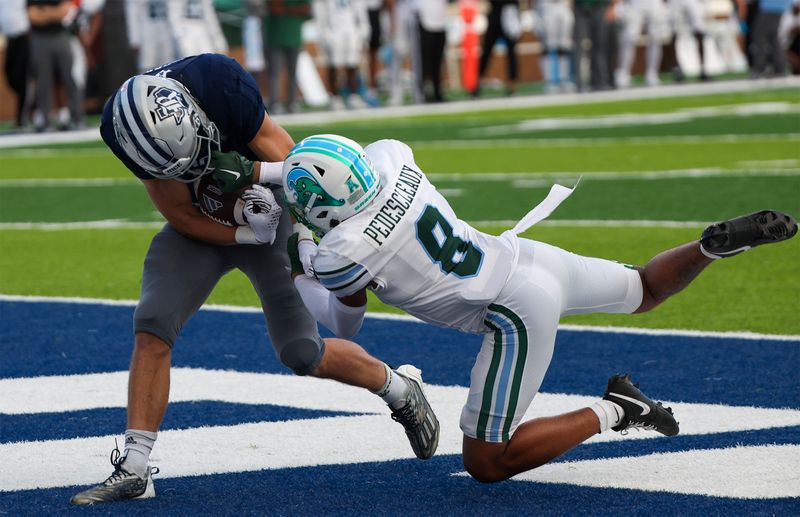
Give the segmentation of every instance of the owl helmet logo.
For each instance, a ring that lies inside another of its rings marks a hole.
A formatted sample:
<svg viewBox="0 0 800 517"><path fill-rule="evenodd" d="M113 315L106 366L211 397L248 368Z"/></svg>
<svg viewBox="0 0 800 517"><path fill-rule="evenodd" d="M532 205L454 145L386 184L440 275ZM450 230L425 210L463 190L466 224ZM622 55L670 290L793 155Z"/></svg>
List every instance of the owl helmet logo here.
<svg viewBox="0 0 800 517"><path fill-rule="evenodd" d="M160 87L152 93L156 106L155 113L160 122L172 117L175 119L176 125L180 125L183 120L189 113L190 106L184 97L181 92L165 87ZM192 120L194 126L197 127L199 121Z"/></svg>
<svg viewBox="0 0 800 517"><path fill-rule="evenodd" d="M340 223L364 210L380 191L380 176L359 144L347 138L336 135L316 135L307 138L293 148L284 161L283 178L286 206L295 218L321 237Z"/></svg>

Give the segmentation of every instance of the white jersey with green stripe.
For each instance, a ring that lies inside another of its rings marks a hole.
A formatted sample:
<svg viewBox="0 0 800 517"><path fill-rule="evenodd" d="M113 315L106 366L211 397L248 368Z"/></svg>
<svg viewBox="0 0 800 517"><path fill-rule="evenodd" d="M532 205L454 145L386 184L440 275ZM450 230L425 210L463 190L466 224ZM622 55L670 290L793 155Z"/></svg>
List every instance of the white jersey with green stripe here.
<svg viewBox="0 0 800 517"><path fill-rule="evenodd" d="M367 209L341 223L322 238L314 264L320 282L338 297L349 295L369 286L381 300L432 324L455 328L468 332L488 332L482 321L486 308L504 287L517 259L518 245L516 236L510 232L497 237L480 232L458 218L447 201L428 180L415 162L411 149L404 143L394 140L381 140L366 147L365 151L381 177L382 189Z"/></svg>

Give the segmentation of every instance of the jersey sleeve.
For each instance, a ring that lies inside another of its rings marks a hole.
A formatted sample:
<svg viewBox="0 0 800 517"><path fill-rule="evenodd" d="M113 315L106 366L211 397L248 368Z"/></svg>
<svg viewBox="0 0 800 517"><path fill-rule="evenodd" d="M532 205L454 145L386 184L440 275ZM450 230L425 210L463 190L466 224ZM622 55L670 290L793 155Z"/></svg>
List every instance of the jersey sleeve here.
<svg viewBox="0 0 800 517"><path fill-rule="evenodd" d="M349 296L368 286L372 280L372 276L364 266L328 250L321 249L314 259L314 266L317 277L322 285L337 297Z"/></svg>

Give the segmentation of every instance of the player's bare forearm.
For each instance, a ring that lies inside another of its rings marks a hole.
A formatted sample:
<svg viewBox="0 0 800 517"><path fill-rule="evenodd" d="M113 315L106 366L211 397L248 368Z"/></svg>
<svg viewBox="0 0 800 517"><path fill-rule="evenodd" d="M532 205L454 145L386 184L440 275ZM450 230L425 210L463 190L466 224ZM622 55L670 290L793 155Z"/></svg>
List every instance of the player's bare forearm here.
<svg viewBox="0 0 800 517"><path fill-rule="evenodd" d="M187 237L217 245L236 245L235 228L225 226L216 222L202 214L192 203L191 197L186 184L173 180L144 180L144 184L148 194L158 210L176 230Z"/></svg>
<svg viewBox="0 0 800 517"><path fill-rule="evenodd" d="M255 137L248 143L248 147L263 161L274 162L282 161L294 145L294 142L290 135L279 125L274 122L268 115L265 115L264 121Z"/></svg>

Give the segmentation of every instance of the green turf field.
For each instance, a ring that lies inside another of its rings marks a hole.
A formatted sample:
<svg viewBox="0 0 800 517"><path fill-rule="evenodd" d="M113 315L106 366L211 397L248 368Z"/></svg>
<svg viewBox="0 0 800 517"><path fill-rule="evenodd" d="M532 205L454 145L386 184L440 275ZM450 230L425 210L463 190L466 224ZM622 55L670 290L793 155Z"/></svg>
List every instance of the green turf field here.
<svg viewBox="0 0 800 517"><path fill-rule="evenodd" d="M769 207L800 214L800 92L794 89L743 93L459 113L286 127L296 139L316 132L339 132L365 143L382 137L398 138L412 144L418 162L463 218L494 234L508 228L542 198L555 180L571 186L581 176L580 188L545 222L525 235L580 253L642 264L658 251L697 238L705 222ZM138 183L100 142L0 150L0 294L19 294L134 299L138 296L142 259L161 218ZM601 315L568 318L566 323L800 334L800 238L715 264L685 292L652 313L636 317ZM221 304L255 305L256 297L244 276L235 272L224 279L208 301ZM372 299L372 310L391 310ZM97 228L62 223L94 223Z"/></svg>

